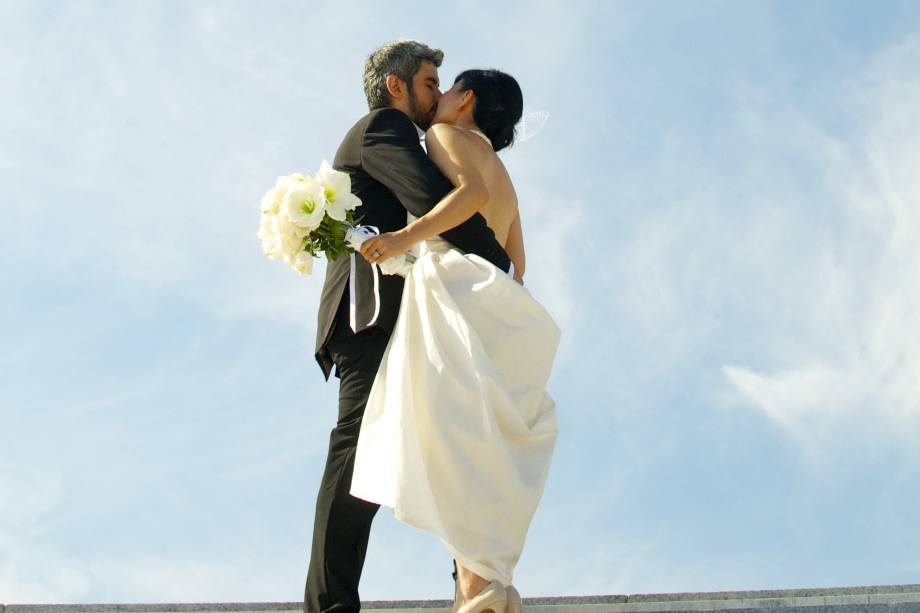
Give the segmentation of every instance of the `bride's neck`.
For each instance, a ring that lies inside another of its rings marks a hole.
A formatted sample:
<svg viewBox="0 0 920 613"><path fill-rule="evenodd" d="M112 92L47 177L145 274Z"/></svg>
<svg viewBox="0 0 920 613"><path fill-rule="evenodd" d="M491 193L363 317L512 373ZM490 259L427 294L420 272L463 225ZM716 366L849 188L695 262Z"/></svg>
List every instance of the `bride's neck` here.
<svg viewBox="0 0 920 613"><path fill-rule="evenodd" d="M460 116L454 124L456 126L470 130L480 130L476 124L471 117L465 116Z"/></svg>

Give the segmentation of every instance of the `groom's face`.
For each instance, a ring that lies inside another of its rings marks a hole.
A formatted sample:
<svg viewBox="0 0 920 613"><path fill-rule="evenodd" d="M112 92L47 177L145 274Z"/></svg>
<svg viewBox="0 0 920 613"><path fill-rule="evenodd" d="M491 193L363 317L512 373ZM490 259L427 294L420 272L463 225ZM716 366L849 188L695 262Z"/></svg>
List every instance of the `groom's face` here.
<svg viewBox="0 0 920 613"><path fill-rule="evenodd" d="M430 126L435 115L440 94L438 74L436 64L423 59L421 66L412 79L411 86L408 91L408 102L410 118L423 130L427 130Z"/></svg>

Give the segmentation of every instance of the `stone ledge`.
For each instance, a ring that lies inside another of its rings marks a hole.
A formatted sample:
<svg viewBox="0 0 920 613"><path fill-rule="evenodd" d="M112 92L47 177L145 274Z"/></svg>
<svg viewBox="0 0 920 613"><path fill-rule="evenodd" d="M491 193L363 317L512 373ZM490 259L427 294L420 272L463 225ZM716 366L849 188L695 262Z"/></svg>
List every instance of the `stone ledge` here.
<svg viewBox="0 0 920 613"><path fill-rule="evenodd" d="M920 613L920 584L820 588L802 588L767 590L616 595L525 597L524 606L527 613L680 613L700 611L719 611L723 613L753 613L781 610L787 613ZM253 602L249 603L109 603L87 604L0 604L0 613L198 613L263 613L283 611L301 612L302 602ZM404 613L408 610L426 609L426 613L449 613L452 607L451 600L397 600L393 601L364 601L361 607L377 613Z"/></svg>

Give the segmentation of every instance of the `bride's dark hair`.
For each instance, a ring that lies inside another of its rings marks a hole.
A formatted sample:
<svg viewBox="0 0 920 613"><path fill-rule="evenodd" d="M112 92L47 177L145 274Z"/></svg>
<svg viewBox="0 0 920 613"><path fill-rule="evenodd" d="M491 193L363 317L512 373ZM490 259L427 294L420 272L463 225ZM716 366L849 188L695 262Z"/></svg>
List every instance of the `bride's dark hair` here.
<svg viewBox="0 0 920 613"><path fill-rule="evenodd" d="M472 69L459 73L454 82L461 82L460 91L473 90L477 96L472 111L473 119L479 128L490 140L495 151L505 148L513 143L515 135L515 126L522 116L523 104L522 92L516 80L509 74L493 69Z"/></svg>

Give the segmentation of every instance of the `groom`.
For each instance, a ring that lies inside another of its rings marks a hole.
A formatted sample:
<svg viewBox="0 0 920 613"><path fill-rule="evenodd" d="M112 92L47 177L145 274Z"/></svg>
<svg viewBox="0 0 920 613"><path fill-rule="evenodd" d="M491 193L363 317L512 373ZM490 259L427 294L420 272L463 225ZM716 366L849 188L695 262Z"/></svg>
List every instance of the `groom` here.
<svg viewBox="0 0 920 613"><path fill-rule="evenodd" d="M371 522L380 505L352 497L349 492L360 425L372 383L398 315L404 277L384 274L355 253L328 263L319 309L315 355L327 381L333 368L340 381L337 425L331 431L327 460L317 499L311 555L306 583L304 613L355 612L360 610L358 586L367 548ZM454 187L428 158L419 141L433 119L440 94L437 69L443 60L443 52L412 40L398 40L373 51L364 65L364 87L370 112L356 123L345 136L335 156L333 167L350 174L352 192L363 201L356 214L362 224L377 226L381 233L398 230L407 224L407 211L420 218ZM463 251L478 254L506 272L511 268L510 259L478 212L465 222L440 236Z"/></svg>

